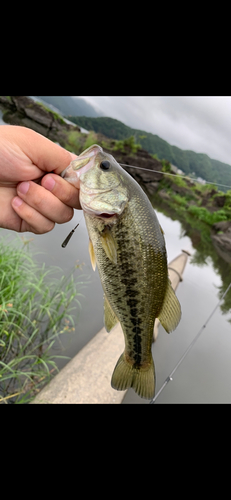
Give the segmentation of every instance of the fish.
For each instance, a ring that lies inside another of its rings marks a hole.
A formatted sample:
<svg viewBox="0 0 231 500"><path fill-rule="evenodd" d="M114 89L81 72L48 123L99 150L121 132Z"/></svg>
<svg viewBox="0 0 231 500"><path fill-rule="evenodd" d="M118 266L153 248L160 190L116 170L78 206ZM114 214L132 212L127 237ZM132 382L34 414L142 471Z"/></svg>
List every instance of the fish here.
<svg viewBox="0 0 231 500"><path fill-rule="evenodd" d="M80 204L83 210L89 237L89 251L93 270L97 265L104 294L104 324L108 333L119 321L124 335L125 347L115 366L111 380L111 386L117 390L125 390L132 387L141 398L152 399L155 393L155 369L151 348L152 344L154 323L157 317L168 334L176 329L181 317L181 307L169 280L167 265L167 255L164 234L152 204L141 187L117 162L112 155L107 153L98 145L94 144L80 155L77 159L72 161L62 174L63 178L80 190Z"/></svg>

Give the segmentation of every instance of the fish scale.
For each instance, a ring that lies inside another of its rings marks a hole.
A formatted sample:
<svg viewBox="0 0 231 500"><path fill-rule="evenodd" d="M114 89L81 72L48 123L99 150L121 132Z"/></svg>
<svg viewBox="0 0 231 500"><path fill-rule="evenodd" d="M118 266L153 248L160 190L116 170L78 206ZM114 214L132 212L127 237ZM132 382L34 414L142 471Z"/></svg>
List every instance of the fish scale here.
<svg viewBox="0 0 231 500"><path fill-rule="evenodd" d="M155 227L159 222L152 217L154 212L152 206L149 215L140 202L139 216L137 213L137 200L133 199L123 213L118 224L112 224L110 229L117 246L117 264L113 263L105 254L100 238L104 228L101 219L85 214L87 228L94 247L100 278L104 291L113 310L121 324L125 339L125 352L126 358L134 367L143 366L150 363L154 322L162 306L167 284L167 263L166 252L163 252L164 244L164 239L160 229ZM132 224L137 227L132 229ZM155 273L158 266L159 272Z"/></svg>

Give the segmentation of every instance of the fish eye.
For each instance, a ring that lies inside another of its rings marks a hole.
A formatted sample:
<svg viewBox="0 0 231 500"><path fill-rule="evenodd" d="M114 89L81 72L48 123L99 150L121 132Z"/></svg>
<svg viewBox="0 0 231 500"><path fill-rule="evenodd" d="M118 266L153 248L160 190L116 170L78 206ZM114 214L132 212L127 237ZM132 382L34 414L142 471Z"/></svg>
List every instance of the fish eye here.
<svg viewBox="0 0 231 500"><path fill-rule="evenodd" d="M107 160L105 160L100 163L100 168L103 170L108 170L110 167L110 162Z"/></svg>

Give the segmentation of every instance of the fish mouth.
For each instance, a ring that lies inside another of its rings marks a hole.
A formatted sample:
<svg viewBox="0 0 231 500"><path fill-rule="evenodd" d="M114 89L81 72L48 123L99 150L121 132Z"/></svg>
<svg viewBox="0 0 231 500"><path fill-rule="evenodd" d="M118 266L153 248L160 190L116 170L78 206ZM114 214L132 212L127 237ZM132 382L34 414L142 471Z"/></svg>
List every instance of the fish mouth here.
<svg viewBox="0 0 231 500"><path fill-rule="evenodd" d="M91 216L104 219L111 219L119 216L119 213L113 212L101 212L91 208L88 206L87 206L80 200L81 207L85 213Z"/></svg>
<svg viewBox="0 0 231 500"><path fill-rule="evenodd" d="M69 165L60 175L66 180L79 189L80 187L80 177L83 173L87 171L92 167L94 163L95 157L99 152L103 152L103 150L99 145L94 144L80 154L75 160L71 161Z"/></svg>
<svg viewBox="0 0 231 500"><path fill-rule="evenodd" d="M112 214L106 213L100 213L98 216L102 218L110 218L115 216L119 214L113 213Z"/></svg>
<svg viewBox="0 0 231 500"><path fill-rule="evenodd" d="M109 222L108 223L112 222L114 223L118 218L119 214L117 213L98 213L100 214L95 214L95 218L96 217L105 221L105 220Z"/></svg>

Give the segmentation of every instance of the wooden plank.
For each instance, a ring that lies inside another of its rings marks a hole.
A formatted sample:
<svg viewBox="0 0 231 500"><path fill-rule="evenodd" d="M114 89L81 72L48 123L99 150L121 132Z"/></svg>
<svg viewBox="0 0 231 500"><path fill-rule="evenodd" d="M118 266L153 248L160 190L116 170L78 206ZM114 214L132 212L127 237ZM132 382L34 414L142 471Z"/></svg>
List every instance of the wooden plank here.
<svg viewBox="0 0 231 500"><path fill-rule="evenodd" d="M174 290L176 291L177 288L179 284L179 282L183 280L183 274L188 258L190 254L188 251L182 250L182 253L180 254L168 264L168 272L171 283ZM153 336L155 341L158 335L158 330L160 323L159 319L155 320Z"/></svg>

